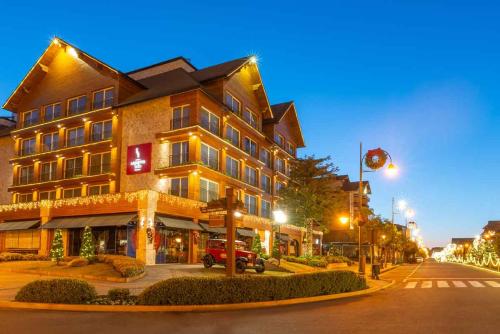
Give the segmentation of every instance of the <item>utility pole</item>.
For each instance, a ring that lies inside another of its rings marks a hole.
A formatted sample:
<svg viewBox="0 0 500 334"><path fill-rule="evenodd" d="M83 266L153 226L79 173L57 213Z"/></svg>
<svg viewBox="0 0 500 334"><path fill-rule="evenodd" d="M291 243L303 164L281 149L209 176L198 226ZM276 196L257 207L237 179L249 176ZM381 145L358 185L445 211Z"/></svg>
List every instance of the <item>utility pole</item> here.
<svg viewBox="0 0 500 334"><path fill-rule="evenodd" d="M360 275L364 275L365 271L364 265L362 261L361 236L362 211L363 188L363 157L362 142L360 142L359 168L359 190L358 197L359 203L358 226L358 249L359 273Z"/></svg>

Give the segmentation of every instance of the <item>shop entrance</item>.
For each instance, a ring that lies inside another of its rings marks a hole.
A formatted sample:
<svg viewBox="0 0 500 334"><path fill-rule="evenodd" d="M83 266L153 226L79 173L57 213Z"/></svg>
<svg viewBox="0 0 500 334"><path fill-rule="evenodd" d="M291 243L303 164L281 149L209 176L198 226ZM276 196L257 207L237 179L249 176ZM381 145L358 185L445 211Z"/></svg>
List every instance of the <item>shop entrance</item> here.
<svg viewBox="0 0 500 334"><path fill-rule="evenodd" d="M175 263L188 263L189 247L189 230L172 228L161 226L156 226L155 237L156 264Z"/></svg>

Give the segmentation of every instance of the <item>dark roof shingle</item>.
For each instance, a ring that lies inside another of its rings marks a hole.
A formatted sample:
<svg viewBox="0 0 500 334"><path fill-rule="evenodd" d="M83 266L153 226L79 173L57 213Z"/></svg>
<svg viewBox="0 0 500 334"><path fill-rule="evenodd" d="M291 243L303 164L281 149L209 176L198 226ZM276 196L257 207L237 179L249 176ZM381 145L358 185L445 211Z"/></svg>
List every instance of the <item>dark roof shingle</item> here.
<svg viewBox="0 0 500 334"><path fill-rule="evenodd" d="M203 82L219 78L228 76L235 71L245 64L249 59L249 57L244 57L219 64L207 67L190 73L194 79L200 82Z"/></svg>

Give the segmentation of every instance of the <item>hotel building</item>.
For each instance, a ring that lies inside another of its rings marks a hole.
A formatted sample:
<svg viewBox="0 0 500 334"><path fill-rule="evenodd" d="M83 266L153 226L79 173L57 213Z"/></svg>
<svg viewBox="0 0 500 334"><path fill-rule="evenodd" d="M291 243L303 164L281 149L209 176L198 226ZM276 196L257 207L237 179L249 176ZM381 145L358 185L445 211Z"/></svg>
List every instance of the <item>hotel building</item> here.
<svg viewBox="0 0 500 334"><path fill-rule="evenodd" d="M304 143L294 102L288 102L270 105L255 58L245 57L205 68L198 69L182 56L126 73L121 72L60 39L55 38L2 107L16 115L17 125L0 133L1 170L0 199L9 198L10 202L0 206L0 251L10 251L48 254L55 229L62 228L66 256L78 255L83 227L91 225L96 242L97 252L129 255L143 260L148 264L177 262L194 263L201 261L207 238L225 235L225 229L209 227L208 216L199 210L205 203L223 196L227 187L232 187L248 211L237 231L237 237L250 245L257 232L267 253L273 243L271 212L275 206L278 192L289 180L289 165ZM282 252L288 254L302 255L305 236L304 228L287 225L281 227ZM320 249L322 232L315 232L316 248Z"/></svg>

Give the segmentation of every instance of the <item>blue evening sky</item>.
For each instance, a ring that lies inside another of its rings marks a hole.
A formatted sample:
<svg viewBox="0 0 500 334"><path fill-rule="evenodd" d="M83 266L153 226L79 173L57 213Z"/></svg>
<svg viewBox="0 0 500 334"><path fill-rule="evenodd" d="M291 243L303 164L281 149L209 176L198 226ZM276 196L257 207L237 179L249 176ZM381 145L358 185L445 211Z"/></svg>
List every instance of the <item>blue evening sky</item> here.
<svg viewBox="0 0 500 334"><path fill-rule="evenodd" d="M295 2L291 1L101 1L84 1L82 6L78 1L20 2L2 3L0 27L0 100L4 102L48 44L52 36L57 35L122 71L126 71L180 55L192 60L195 66L202 67L254 53L259 55L261 71L271 103L295 100L307 145L301 154L330 155L342 171L357 181L359 140L368 148L381 147L389 151L401 169L400 177L389 180L381 173L367 174L373 188L372 205L378 213L390 218L392 197L406 199L417 212L415 219L420 226L427 246L445 245L452 236L463 237L476 235L488 220L500 219L500 62L500 5L494 1L324 1Z"/></svg>

